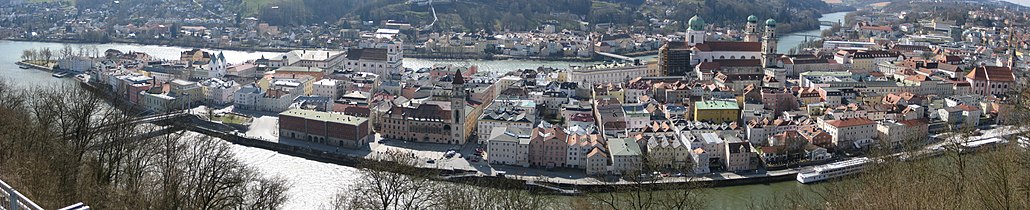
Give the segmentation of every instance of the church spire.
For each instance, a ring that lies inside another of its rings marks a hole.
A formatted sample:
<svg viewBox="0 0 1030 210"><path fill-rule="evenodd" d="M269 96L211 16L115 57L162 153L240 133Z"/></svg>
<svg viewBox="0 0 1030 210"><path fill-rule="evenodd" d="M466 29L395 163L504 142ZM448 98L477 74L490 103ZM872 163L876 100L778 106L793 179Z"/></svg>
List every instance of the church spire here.
<svg viewBox="0 0 1030 210"><path fill-rule="evenodd" d="M1008 59L1007 66L1014 70L1017 66L1018 61L1017 48L1018 39L1016 39L1015 33L1012 27L1010 26L1009 32L1008 47Z"/></svg>
<svg viewBox="0 0 1030 210"><path fill-rule="evenodd" d="M467 103L464 85L464 78L459 68L454 74L452 84L452 94L450 99L453 124L451 127L451 131L452 140L448 143L455 144L464 144L466 140L466 115L465 108Z"/></svg>
<svg viewBox="0 0 1030 210"><path fill-rule="evenodd" d="M766 68L775 67L776 65L776 51L777 45L776 30L777 22L773 19L768 19L766 22L766 30L762 42L762 59L761 57L762 66Z"/></svg>

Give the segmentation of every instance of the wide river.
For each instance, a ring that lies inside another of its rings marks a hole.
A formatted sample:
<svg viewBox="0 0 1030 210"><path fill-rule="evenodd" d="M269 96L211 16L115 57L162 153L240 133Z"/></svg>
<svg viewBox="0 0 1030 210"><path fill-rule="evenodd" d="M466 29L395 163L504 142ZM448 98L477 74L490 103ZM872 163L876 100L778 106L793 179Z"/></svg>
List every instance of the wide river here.
<svg viewBox="0 0 1030 210"><path fill-rule="evenodd" d="M284 177L291 182L290 199L285 209L317 209L331 200L333 194L357 177L357 169L349 167L323 163L276 153L272 151L242 146L233 145L238 157L248 164L267 174ZM19 69L15 62L19 61L23 50L49 48L55 51L67 46L75 48L86 47L94 47L101 52L108 49L115 49L125 52L145 52L158 59L178 59L179 53L189 49L180 47L124 44L72 44L12 41L0 41L0 53L7 56L0 56L0 78L26 88L67 84L74 83L72 79L58 79L43 71L28 69ZM814 188L792 181L767 184L714 188L709 190L710 208L717 209L741 209L752 203L760 203L790 192L794 190L809 191ZM404 67L416 69L440 63L467 64L477 64L481 70L503 72L519 69L535 68L543 66L547 67L564 68L591 64L587 62L537 61L507 60L475 60L469 61L416 59L408 58L404 60ZM265 52L219 51L225 53L226 60L231 63L238 63L262 57L272 57L281 53ZM788 34L780 39L779 52L785 52L805 40L800 34L819 36L819 29L795 34ZM824 21L836 21L843 18L846 13L832 13L819 20ZM644 56L645 61L655 56Z"/></svg>

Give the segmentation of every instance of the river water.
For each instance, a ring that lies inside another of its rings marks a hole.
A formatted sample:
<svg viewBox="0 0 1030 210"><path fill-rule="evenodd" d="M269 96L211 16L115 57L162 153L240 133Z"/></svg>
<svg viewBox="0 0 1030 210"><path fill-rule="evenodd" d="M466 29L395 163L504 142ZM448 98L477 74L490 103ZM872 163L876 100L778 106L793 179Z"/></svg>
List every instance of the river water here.
<svg viewBox="0 0 1030 210"><path fill-rule="evenodd" d="M272 151L236 145L232 145L234 150L242 161L266 174L286 178L293 188L289 191L290 201L286 204L285 209L316 209L332 200L332 195L359 176L356 168L313 161L281 154ZM49 73L32 69L21 69L14 63L20 60L22 50L49 48L55 51L67 46L77 49L81 47L89 48L94 47L101 52L108 49L115 49L125 52L145 52L158 59L178 59L179 53L190 49L181 47L125 44L76 44L10 41L2 40L0 44L0 52L6 55L0 57L0 79L6 80L18 86L27 88L71 84L75 81L67 78L62 79L51 77ZM715 188L708 190L711 209L742 209L753 203L761 203L795 190L810 191L813 187L790 181L776 183ZM418 59L405 58L404 67L416 69L443 63L464 65L471 64L478 65L481 71L490 71L502 73L519 69L529 69L541 67L565 68L593 64L591 62L534 61L512 60L474 60L470 61ZM238 63L262 57L272 57L281 53L266 52L221 51L212 50L216 52L224 52L228 63ZM794 33L780 38L779 49L781 53L800 44L805 38ZM845 13L832 13L819 20L824 21L835 21L843 18ZM798 33L819 36L819 29ZM655 59L655 56L642 56L643 60Z"/></svg>
<svg viewBox="0 0 1030 210"><path fill-rule="evenodd" d="M778 47L778 53L786 53L792 48L796 47L806 40L806 37L809 40L815 39L815 37L821 37L821 31L831 28L830 26L820 26L820 29L816 30L805 31L788 34L785 36L779 38ZM845 16L849 12L838 12L836 13L831 13L825 14L818 20L820 21L839 22L843 24Z"/></svg>

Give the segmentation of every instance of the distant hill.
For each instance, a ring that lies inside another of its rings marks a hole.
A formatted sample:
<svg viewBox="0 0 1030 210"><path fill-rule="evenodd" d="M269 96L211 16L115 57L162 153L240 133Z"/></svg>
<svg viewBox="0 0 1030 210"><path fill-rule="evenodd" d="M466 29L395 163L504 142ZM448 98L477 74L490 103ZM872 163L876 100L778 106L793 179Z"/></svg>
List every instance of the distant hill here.
<svg viewBox="0 0 1030 210"><path fill-rule="evenodd" d="M439 19L435 29L462 31L478 29L493 30L525 30L532 29L544 23L551 23L566 27L575 27L579 22L627 24L646 25L646 21L652 18L677 20L681 23L669 30L683 29L686 20L698 12L709 23L727 26L741 25L748 15L756 15L763 19L774 18L781 24L781 30L792 31L818 27L817 17L831 10L831 6L820 0L604 0L438 0L435 6ZM427 25L434 19L429 7L409 3L405 0L242 0L240 8L242 14L251 14L274 25L281 25L335 22L342 18L354 20L382 20L391 19L407 21L416 26Z"/></svg>
<svg viewBox="0 0 1030 210"><path fill-rule="evenodd" d="M686 20L698 13L709 23L720 26L737 27L743 24L747 16L756 15L762 19L775 18L780 24L780 30L787 31L804 30L818 27L818 16L836 9L821 0L435 0L434 5L440 20L434 25L433 30L464 31L480 30L495 31L509 30L520 31L535 29L546 22L564 28L577 28L581 22L598 23L629 24L647 26L649 20L671 19L678 23L662 30L684 30ZM412 3L407 0L196 0L206 5L216 3L225 7L227 14L236 13L245 16L254 16L273 25L292 25L334 23L343 23L347 20L385 20L390 19L410 22L414 26L426 26L434 20L430 7ZM108 4L111 0L76 0L76 6L82 8L97 8L102 4ZM160 5L161 0L123 0L118 8L133 8L131 4Z"/></svg>

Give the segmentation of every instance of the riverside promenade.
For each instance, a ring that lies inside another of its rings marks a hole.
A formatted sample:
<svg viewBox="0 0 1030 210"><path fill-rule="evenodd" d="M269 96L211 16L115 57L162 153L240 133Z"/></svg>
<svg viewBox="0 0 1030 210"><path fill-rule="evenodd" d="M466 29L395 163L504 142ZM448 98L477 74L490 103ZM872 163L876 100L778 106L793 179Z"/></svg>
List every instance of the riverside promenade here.
<svg viewBox="0 0 1030 210"><path fill-rule="evenodd" d="M23 61L20 61L16 63L17 65L27 67L33 69L48 71L53 71L53 68L47 66L35 64Z"/></svg>
<svg viewBox="0 0 1030 210"><path fill-rule="evenodd" d="M406 142L398 140L384 139L376 134L376 141L361 149L346 149L308 142L271 136L256 136L234 131L232 127L215 122L203 120L198 117L195 122L186 124L188 130L224 139L236 144L266 149L293 156L324 162L357 167L359 162L367 160L377 160L378 155L394 152L408 153L419 160L417 167L428 173L440 174L442 180L461 182L476 179L488 179L492 181L511 181L526 184L536 183L554 186L565 189L578 189L589 192L602 190L601 187L613 185L642 184L673 184L690 182L712 187L777 182L794 180L800 169L795 168L748 174L726 173L716 173L699 176L677 177L667 177L646 182L634 182L621 179L615 180L602 180L597 177L587 176L582 170L568 169L547 169L504 166L492 166L483 161L470 161L459 155L452 158L445 158L444 153L453 149L462 154L472 154L475 145L462 146L434 144ZM505 175L501 177L497 176L497 171L504 171ZM265 129L277 129L274 127L266 127Z"/></svg>

